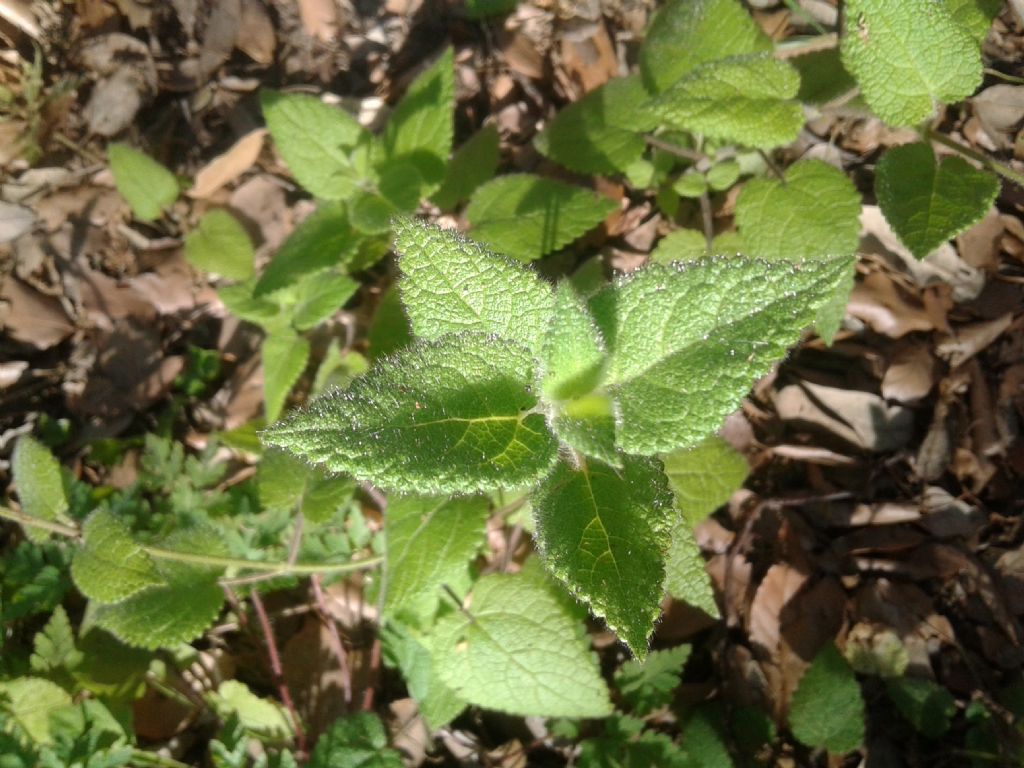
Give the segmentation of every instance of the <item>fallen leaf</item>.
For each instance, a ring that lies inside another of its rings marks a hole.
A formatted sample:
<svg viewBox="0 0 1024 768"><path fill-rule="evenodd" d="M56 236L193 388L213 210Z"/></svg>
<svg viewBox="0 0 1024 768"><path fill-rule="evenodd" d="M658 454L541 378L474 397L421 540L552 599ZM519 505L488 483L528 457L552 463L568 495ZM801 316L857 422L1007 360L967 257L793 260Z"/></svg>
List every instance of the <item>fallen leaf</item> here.
<svg viewBox="0 0 1024 768"><path fill-rule="evenodd" d="M189 196L198 199L209 198L224 186L239 177L253 165L262 150L266 129L261 128L252 131L239 139L224 153L215 157L197 172L194 185L188 192Z"/></svg>
<svg viewBox="0 0 1024 768"><path fill-rule="evenodd" d="M1014 140L1024 118L1024 85L996 84L985 89L969 100L973 110L988 135L1001 150L1013 147Z"/></svg>
<svg viewBox="0 0 1024 768"><path fill-rule="evenodd" d="M74 331L74 326L58 300L35 291L20 280L12 276L8 276L0 287L0 302L6 303L6 309L0 304L0 324L12 340L22 343L28 344L38 349L47 349L61 342Z"/></svg>
<svg viewBox="0 0 1024 768"><path fill-rule="evenodd" d="M257 63L263 65L268 65L272 63L276 46L276 38L273 23L262 0L242 0L242 15L235 44L237 48Z"/></svg>
<svg viewBox="0 0 1024 768"><path fill-rule="evenodd" d="M898 338L915 331L932 331L935 326L925 309L912 303L900 293L893 281L880 271L876 271L869 274L854 287L847 305L847 313L861 320L877 333L893 338Z"/></svg>
<svg viewBox="0 0 1024 768"><path fill-rule="evenodd" d="M886 399L910 404L918 402L930 393L935 383L935 360L925 344L911 342L900 346L896 350L881 382L882 396Z"/></svg>
<svg viewBox="0 0 1024 768"><path fill-rule="evenodd" d="M309 36L324 43L328 43L334 40L338 33L338 19L336 6L333 0L298 0L300 17L303 27Z"/></svg>
<svg viewBox="0 0 1024 768"><path fill-rule="evenodd" d="M22 206L0 201L0 244L9 243L31 230L35 220L35 216L31 210Z"/></svg>
<svg viewBox="0 0 1024 768"><path fill-rule="evenodd" d="M956 330L955 337L943 339L936 346L936 353L948 362L951 368L958 367L986 348L1000 336L1009 326L1013 319L1013 313L1008 313L991 321L960 326Z"/></svg>

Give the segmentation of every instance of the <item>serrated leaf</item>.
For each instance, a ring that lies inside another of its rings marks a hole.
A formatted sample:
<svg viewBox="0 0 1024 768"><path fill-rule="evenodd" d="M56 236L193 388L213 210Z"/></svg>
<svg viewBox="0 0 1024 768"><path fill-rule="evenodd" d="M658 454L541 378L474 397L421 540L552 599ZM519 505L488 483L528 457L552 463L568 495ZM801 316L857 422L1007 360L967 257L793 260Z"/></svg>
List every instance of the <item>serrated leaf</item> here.
<svg viewBox="0 0 1024 768"><path fill-rule="evenodd" d="M955 698L947 690L930 679L900 677L886 681L887 692L899 711L914 727L920 733L928 738L935 739L943 735L950 728L950 721L957 711Z"/></svg>
<svg viewBox="0 0 1024 768"><path fill-rule="evenodd" d="M546 588L531 580L515 575L491 574L480 579L474 587L468 613L456 612L441 619L436 626L432 648L440 678L460 696L472 704L518 715L556 717L605 717L613 711L606 686L600 675L596 658L576 630L577 626Z"/></svg>
<svg viewBox="0 0 1024 768"><path fill-rule="evenodd" d="M378 716L368 712L361 712L338 718L318 740L306 768L402 768L403 764L398 752L388 747L387 733Z"/></svg>
<svg viewBox="0 0 1024 768"><path fill-rule="evenodd" d="M22 512L26 515L46 521L55 521L66 513L68 506L58 461L47 448L30 436L26 435L18 439L11 461L11 468ZM25 534L31 541L40 542L49 537L48 532L25 525Z"/></svg>
<svg viewBox="0 0 1024 768"><path fill-rule="evenodd" d="M419 75L410 86L392 114L383 134L385 148L390 158L402 158L416 166L423 180L435 188L442 180L447 160L452 148L454 97L454 55L452 47L447 47L437 61Z"/></svg>
<svg viewBox="0 0 1024 768"><path fill-rule="evenodd" d="M699 232L694 229L677 229L659 240L650 257L652 264L670 264L674 261L692 261L707 254L708 241L703 232Z"/></svg>
<svg viewBox="0 0 1024 768"><path fill-rule="evenodd" d="M218 274L233 280L246 280L254 274L254 249L248 235L236 218L223 209L214 209L207 212L200 221L197 228L188 234L185 240L185 254L188 261L201 270Z"/></svg>
<svg viewBox="0 0 1024 768"><path fill-rule="evenodd" d="M442 586L458 578L478 551L483 541L489 508L486 498L478 496L452 498L411 496L390 498L385 515L385 531L387 546L384 615L393 615L410 602L424 595L439 596Z"/></svg>
<svg viewBox="0 0 1024 768"><path fill-rule="evenodd" d="M706 570L702 554L693 532L691 524L681 517L677 517L671 532L671 543L665 559L665 588L671 596L703 611L713 618L720 617L710 577Z"/></svg>
<svg viewBox="0 0 1024 768"><path fill-rule="evenodd" d="M734 764L729 752L719 732L711 722L705 707L701 707L688 721L682 731L680 742L684 745L687 755L702 768L734 768Z"/></svg>
<svg viewBox="0 0 1024 768"><path fill-rule="evenodd" d="M297 301L292 314L292 326L300 331L306 331L316 326L336 313L358 291L359 283L345 275L326 271L322 274L314 273L309 275L297 284Z"/></svg>
<svg viewBox="0 0 1024 768"><path fill-rule="evenodd" d="M128 203L135 217L142 221L152 221L158 219L166 208L170 207L177 199L180 189L176 178L167 168L143 153L124 144L114 143L107 147L107 156L117 189Z"/></svg>
<svg viewBox="0 0 1024 768"><path fill-rule="evenodd" d="M60 602L71 585L67 567L70 556L68 549L63 543L48 543L37 544L30 541L22 541L0 561L0 619L7 621L52 611Z"/></svg>
<svg viewBox="0 0 1024 768"><path fill-rule="evenodd" d="M69 673L82 659L82 654L76 647L75 635L65 610L62 606L57 606L48 621L33 639L33 653L30 659L30 667L34 673L54 678L62 684Z"/></svg>
<svg viewBox="0 0 1024 768"><path fill-rule="evenodd" d="M498 131L494 124L488 124L471 136L453 155L447 167L446 174L441 186L430 198L441 210L451 210L462 201L467 199L478 186L492 178L498 166L500 158L499 145L500 141Z"/></svg>
<svg viewBox="0 0 1024 768"><path fill-rule="evenodd" d="M109 631L129 645L152 650L169 647L195 639L212 623L219 613L224 601L224 593L217 581L221 568L162 559L157 561L159 571L166 584L145 589L115 604L95 606L94 617L97 625ZM168 537L162 544L161 548L194 556L224 556L226 552L223 544L211 529L183 529Z"/></svg>
<svg viewBox="0 0 1024 768"><path fill-rule="evenodd" d="M993 20L999 13L1003 6L1002 0L943 0L946 6L955 22L965 29L976 39L981 42L985 39Z"/></svg>
<svg viewBox="0 0 1024 768"><path fill-rule="evenodd" d="M648 108L672 127L701 134L710 139L736 143L759 149L769 149L789 143L797 137L804 123L803 109L795 99L799 89L799 76L792 66L767 54L756 54L715 61L696 68L651 102Z"/></svg>
<svg viewBox="0 0 1024 768"><path fill-rule="evenodd" d="M236 716L245 730L263 739L281 741L290 739L293 734L293 728L286 710L275 702L258 697L243 683L237 680L227 680L220 684L215 695L210 695L209 699L220 717L225 720L232 715Z"/></svg>
<svg viewBox="0 0 1024 768"><path fill-rule="evenodd" d="M764 178L750 180L742 189L736 203L736 221L743 240L745 254L764 258L797 260L815 258L823 254L848 255L855 253L859 241L861 196L843 172L820 160L803 160L786 169L784 180Z"/></svg>
<svg viewBox="0 0 1024 768"><path fill-rule="evenodd" d="M496 334L538 353L552 318L554 299L552 290L527 268L451 231L408 220L399 220L395 226L399 266L403 274L399 289L415 335L427 339L436 339L446 334L468 331Z"/></svg>
<svg viewBox="0 0 1024 768"><path fill-rule="evenodd" d="M801 82L798 98L802 103L821 106L845 96L857 88L857 84L850 73L843 66L838 48L833 48L828 50L812 52L793 58L792 63L799 73Z"/></svg>
<svg viewBox="0 0 1024 768"><path fill-rule="evenodd" d="M930 146L923 142L891 148L883 155L876 168L875 192L884 215L903 243L920 260L941 244L967 229L982 218L994 201L1000 187L999 181L994 175L974 168L959 156L946 156L937 161Z"/></svg>
<svg viewBox="0 0 1024 768"><path fill-rule="evenodd" d="M76 552L71 567L71 573L77 587L86 596L101 603L116 603L149 587L163 583L157 568L152 560L132 537L129 529L109 509L101 508L89 517L82 526L83 544Z"/></svg>
<svg viewBox="0 0 1024 768"><path fill-rule="evenodd" d="M556 289L553 315L542 345L542 390L549 399L564 400L582 396L594 389L600 378L605 357L603 342L593 320L583 302L568 281L563 281Z"/></svg>
<svg viewBox="0 0 1024 768"><path fill-rule="evenodd" d="M552 422L552 426L558 438L570 447L586 456L596 458L614 467L622 467L622 456L615 443L615 421L613 403L607 395L599 392L559 403Z"/></svg>
<svg viewBox="0 0 1024 768"><path fill-rule="evenodd" d="M316 399L307 410L296 414L265 431L263 439L331 469L364 478L384 488L423 492L450 493L523 486L543 475L555 460L557 444L540 413L529 413L538 400L530 391L534 373L533 357L518 346L492 336L470 333L446 336L437 341L417 343L382 362L343 392L333 392Z"/></svg>
<svg viewBox="0 0 1024 768"><path fill-rule="evenodd" d="M720 506L727 502L734 491L741 487L749 472L747 460L723 439L713 434L694 447L677 451L662 457L665 473L683 517L692 525L699 523Z"/></svg>
<svg viewBox="0 0 1024 768"><path fill-rule="evenodd" d="M442 682L436 670L430 649L431 636L415 635L411 629L390 620L381 631L382 651L387 664L398 668L411 696L416 700L418 708L431 730L439 729L459 715L468 705Z"/></svg>
<svg viewBox="0 0 1024 768"><path fill-rule="evenodd" d="M612 351L607 384L618 405L617 443L627 453L650 454L694 446L718 427L739 404L754 380L767 373L814 319L819 307L831 299L850 268L851 258L816 259L800 263L774 262L736 256L706 258L686 265L652 266L636 273L594 299L591 305Z"/></svg>
<svg viewBox="0 0 1024 768"><path fill-rule="evenodd" d="M955 22L944 3L933 0L907 0L897 3L880 0L851 0L844 6L841 51L843 64L858 82L865 100L878 117L891 125L915 125L932 115L937 104L957 102L971 95L982 82L982 63L978 44L967 30Z"/></svg>
<svg viewBox="0 0 1024 768"><path fill-rule="evenodd" d="M313 213L301 222L280 247L264 271L256 285L253 295L257 297L272 293L291 284L304 275L332 267L342 267L353 257L360 242L349 223L345 206L340 203L324 203Z"/></svg>
<svg viewBox="0 0 1024 768"><path fill-rule="evenodd" d="M310 346L308 340L293 333L276 333L267 337L261 347L264 377L264 406L267 423L275 421L281 413L286 397L305 368L310 354Z"/></svg>
<svg viewBox="0 0 1024 768"><path fill-rule="evenodd" d="M570 243L603 221L619 205L610 199L598 196L589 190L531 174L509 174L490 181L476 190L466 210L466 216L472 225L471 233L474 238L493 247L500 252L524 261L536 259Z"/></svg>
<svg viewBox="0 0 1024 768"><path fill-rule="evenodd" d="M642 113L639 108L650 98L637 75L611 80L586 94L579 100L562 109L535 139L536 147L546 156L572 170L583 173L611 174L624 171L634 162L640 159L646 147L642 131L655 126L636 120Z"/></svg>
<svg viewBox="0 0 1024 768"><path fill-rule="evenodd" d="M738 0L672 0L661 9L650 22L640 54L640 65L646 85L656 92L663 91L692 70L705 63L728 57L771 50L771 41L754 21Z"/></svg>
<svg viewBox="0 0 1024 768"><path fill-rule="evenodd" d="M327 105L312 95L263 91L261 95L261 105L268 128L280 153L297 181L314 196L326 200L345 200L354 193L361 176L350 157L355 146L365 140L365 132L354 118L339 108Z"/></svg>
<svg viewBox="0 0 1024 768"><path fill-rule="evenodd" d="M6 712L33 742L40 744L50 744L53 740L50 724L50 715L57 710L71 704L72 700L68 693L51 681L35 677L22 677L0 682L0 712Z"/></svg>
<svg viewBox="0 0 1024 768"><path fill-rule="evenodd" d="M690 656L693 647L683 644L669 649L650 652L644 661L628 660L615 672L615 684L629 708L636 715L643 716L658 708L670 705L675 689L679 686L683 668Z"/></svg>
<svg viewBox="0 0 1024 768"><path fill-rule="evenodd" d="M859 685L850 666L832 643L828 642L817 655L801 679L791 701L789 719L793 735L807 746L825 749L840 756L861 746L865 736L865 708Z"/></svg>
<svg viewBox="0 0 1024 768"><path fill-rule="evenodd" d="M643 659L655 619L659 616L665 577L664 556L669 544L669 525L673 512L671 497L657 461L625 456L621 471L591 459L576 469L563 461L539 486L532 496L537 541L546 565L574 594L588 602L594 614L603 617L637 656Z"/></svg>

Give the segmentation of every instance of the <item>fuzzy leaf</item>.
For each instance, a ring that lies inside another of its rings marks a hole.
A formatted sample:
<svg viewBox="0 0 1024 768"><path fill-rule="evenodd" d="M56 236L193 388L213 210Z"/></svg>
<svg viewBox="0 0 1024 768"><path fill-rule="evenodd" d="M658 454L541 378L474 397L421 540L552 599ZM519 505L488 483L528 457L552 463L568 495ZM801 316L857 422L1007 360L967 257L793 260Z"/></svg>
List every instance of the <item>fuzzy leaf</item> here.
<svg viewBox="0 0 1024 768"><path fill-rule="evenodd" d="M542 351L543 375L542 388L548 399L563 400L586 395L598 384L605 356L602 339L587 309L569 282L563 281L555 290L555 303L553 316L545 337Z"/></svg>
<svg viewBox="0 0 1024 768"><path fill-rule="evenodd" d="M307 365L310 353L310 346L308 340L293 333L282 332L269 335L264 341L261 348L264 376L264 406L267 423L275 421L280 414L287 396Z"/></svg>
<svg viewBox="0 0 1024 768"><path fill-rule="evenodd" d="M89 598L101 603L116 603L149 587L164 583L155 564L138 543L134 541L127 526L109 509L101 508L92 514L83 525L83 545L76 551L71 567L72 576L78 589Z"/></svg>
<svg viewBox="0 0 1024 768"><path fill-rule="evenodd" d="M439 677L430 651L432 635L417 635L403 625L389 620L382 629L382 650L387 663L398 668L411 696L416 700L418 708L431 730L441 728L460 714L468 704L457 696Z"/></svg>
<svg viewBox="0 0 1024 768"><path fill-rule="evenodd" d="M338 203L325 203L300 223L277 251L257 282L253 295L258 297L274 292L291 284L304 275L332 267L343 267L354 255L359 241L348 221L345 205Z"/></svg>
<svg viewBox="0 0 1024 768"><path fill-rule="evenodd" d="M450 210L464 200L468 199L476 188L493 177L500 160L498 129L493 124L489 124L470 137L453 155L449 164L442 185L432 196L432 201L443 210Z"/></svg>
<svg viewBox="0 0 1024 768"><path fill-rule="evenodd" d="M640 55L640 67L646 84L655 92L661 92L700 65L723 58L771 50L771 41L754 21L738 0L671 0L651 19Z"/></svg>
<svg viewBox="0 0 1024 768"><path fill-rule="evenodd" d="M46 521L55 521L66 513L68 504L63 485L59 464L49 449L26 434L18 440L11 461L12 472L22 512L26 515ZM48 532L25 526L26 537L39 543L49 537Z"/></svg>
<svg viewBox="0 0 1024 768"><path fill-rule="evenodd" d="M355 191L361 175L351 159L352 152L356 145L366 140L366 133L354 118L339 108L328 105L312 95L263 91L261 95L261 104L268 128L280 153L297 181L315 197L326 200L348 199Z"/></svg>
<svg viewBox="0 0 1024 768"><path fill-rule="evenodd" d="M396 222L396 248L403 277L399 284L401 295L415 335L427 339L436 339L446 334L467 331L496 334L538 353L553 317L554 295L550 288L527 268L451 231L407 220Z"/></svg>
<svg viewBox="0 0 1024 768"><path fill-rule="evenodd" d="M354 494L356 482L348 477L329 474L319 467L313 466L280 449L268 449L264 454L257 468L257 476L261 507L271 510L299 510L308 521L315 523L326 522Z"/></svg>
<svg viewBox="0 0 1024 768"><path fill-rule="evenodd" d="M305 331L315 327L335 314L359 290L359 283L345 275L327 270L323 273L315 273L306 277L297 284L298 292L298 300L292 313L292 326L299 331Z"/></svg>
<svg viewBox="0 0 1024 768"><path fill-rule="evenodd" d="M994 175L974 168L960 157L948 156L937 161L929 144L916 143L892 148L883 155L877 166L875 190L882 212L904 244L920 260L944 242L964 231L982 218L994 201L1001 185Z"/></svg>
<svg viewBox="0 0 1024 768"><path fill-rule="evenodd" d="M814 319L819 306L829 301L850 269L850 258L827 258L795 263L768 261L739 257L710 257L686 265L652 266L631 276L595 298L591 305L612 351L607 382L618 404L617 442L628 453L650 454L694 446L720 425L722 420L737 407L753 381L767 373Z"/></svg>
<svg viewBox="0 0 1024 768"><path fill-rule="evenodd" d="M190 263L201 270L218 274L233 280L245 280L252 276L254 269L253 259L254 251L251 240L245 230L235 217L223 209L214 209L207 212L200 221L198 227L187 235L185 242L185 254Z"/></svg>
<svg viewBox="0 0 1024 768"><path fill-rule="evenodd" d="M683 517L692 525L696 525L729 499L734 491L741 487L749 472L749 468L745 458L720 437L713 435L692 448L677 451L662 457L665 473Z"/></svg>
<svg viewBox="0 0 1024 768"><path fill-rule="evenodd" d="M850 0L844 7L844 26L841 43L842 63L859 83L863 97L879 118L892 125L914 125L932 116L938 103L955 103L971 95L982 82L982 63L978 43L965 28L956 23L944 3L933 0L906 0L896 3L885 0Z"/></svg>
<svg viewBox="0 0 1024 768"><path fill-rule="evenodd" d="M650 257L651 262L657 264L668 264L675 261L691 261L699 258L707 254L707 241L704 234L695 230L687 229L678 229L670 233L659 241L655 249L651 252Z"/></svg>
<svg viewBox="0 0 1024 768"><path fill-rule="evenodd" d="M435 342L421 342L403 350L354 382L347 391L330 393L314 400L309 409L292 416L264 432L264 440L331 469L364 478L384 488L424 492L449 493L522 486L542 476L555 460L557 444L540 413L527 413L538 401L529 389L533 379L534 360L524 349L494 337L470 333L446 336Z"/></svg>
<svg viewBox="0 0 1024 768"><path fill-rule="evenodd" d="M289 740L293 734L293 728L286 710L280 705L270 700L261 698L253 693L244 683L236 680L226 680L220 684L215 695L209 697L221 718L225 720L232 715L237 716L240 723L245 730L263 739L270 740Z"/></svg>
<svg viewBox="0 0 1024 768"><path fill-rule="evenodd" d="M626 171L630 164L641 158L646 146L641 130L655 126L638 124L639 107L650 98L637 75L611 80L586 94L579 100L562 109L535 140L538 149L545 155L568 168L581 173L612 174Z"/></svg>
<svg viewBox="0 0 1024 768"><path fill-rule="evenodd" d="M795 98L799 89L799 75L792 66L767 54L756 54L717 61L700 66L670 87L650 104L649 109L672 127L701 134L712 139L740 144L760 149L768 149L789 143L796 138L804 123L802 108Z"/></svg>
<svg viewBox="0 0 1024 768"><path fill-rule="evenodd" d="M403 764L400 754L387 746L388 740L386 731L378 716L367 711L341 717L332 724L326 733L319 738L307 764L307 768L402 768Z"/></svg>
<svg viewBox="0 0 1024 768"><path fill-rule="evenodd" d="M651 652L643 662L636 660L628 660L615 672L615 684L632 712L640 716L644 716L656 709L670 704L675 690L679 685L683 668L690 656L693 648L689 645L679 645L672 648Z"/></svg>
<svg viewBox="0 0 1024 768"><path fill-rule="evenodd" d="M522 576L494 574L482 577L474 587L468 613L455 612L440 620L435 630L432 650L440 678L461 697L473 704L518 715L556 717L604 717L613 712L607 689L598 669L597 660L584 639L577 634L577 625L546 587Z"/></svg>
<svg viewBox="0 0 1024 768"><path fill-rule="evenodd" d="M671 534L671 544L665 559L665 588L671 596L702 610L710 616L716 618L720 615L715 599L710 577L706 570L704 560L694 535L691 524L680 517L673 526Z"/></svg>
<svg viewBox="0 0 1024 768"><path fill-rule="evenodd" d="M458 579L483 543L489 504L484 497L437 498L410 496L390 498L385 516L385 534L387 538L386 590L384 604L385 615L393 614L407 604L425 594L438 595L442 585Z"/></svg>
<svg viewBox="0 0 1024 768"><path fill-rule="evenodd" d="M672 499L657 461L627 457L621 470L590 460L576 469L563 461L532 495L537 540L547 566L574 594L588 602L593 612L604 619L640 659L647 654L647 640L660 611L665 575L663 560L670 541L668 522L672 515Z"/></svg>
<svg viewBox="0 0 1024 768"><path fill-rule="evenodd" d="M472 226L471 233L474 238L522 261L537 259L572 242L599 224L618 207L617 202L596 195L588 189L529 174L509 174L490 181L477 189L466 210L466 216Z"/></svg>
<svg viewBox="0 0 1024 768"><path fill-rule="evenodd" d="M949 691L931 680L919 678L900 677L886 681L887 692L901 714L925 737L934 739L942 736L950 728L950 720L955 716L957 709L955 700Z"/></svg>
<svg viewBox="0 0 1024 768"><path fill-rule="evenodd" d="M859 685L852 669L833 644L829 642L819 652L801 679L791 701L789 719L794 736L807 746L827 749L830 753L841 755L858 748L865 738L865 708Z"/></svg>
<svg viewBox="0 0 1024 768"><path fill-rule="evenodd" d="M615 444L615 423L612 400L602 393L596 393L559 403L551 425L559 439L575 450L615 467L621 467L622 457Z"/></svg>
<svg viewBox="0 0 1024 768"><path fill-rule="evenodd" d="M118 191L128 203L135 217L141 221L152 221L158 219L177 199L180 189L176 178L167 168L143 153L124 144L114 143L107 147L108 162Z"/></svg>
<svg viewBox="0 0 1024 768"><path fill-rule="evenodd" d="M978 42L983 42L994 18L998 15L1003 6L1002 0L943 0L946 6L955 22L967 30Z"/></svg>
<svg viewBox="0 0 1024 768"><path fill-rule="evenodd" d="M50 717L53 712L72 703L71 696L56 684L46 679L34 677L20 677L12 680L0 681L0 712L8 714L21 728L32 741L38 744L50 744L53 740L50 722Z"/></svg>

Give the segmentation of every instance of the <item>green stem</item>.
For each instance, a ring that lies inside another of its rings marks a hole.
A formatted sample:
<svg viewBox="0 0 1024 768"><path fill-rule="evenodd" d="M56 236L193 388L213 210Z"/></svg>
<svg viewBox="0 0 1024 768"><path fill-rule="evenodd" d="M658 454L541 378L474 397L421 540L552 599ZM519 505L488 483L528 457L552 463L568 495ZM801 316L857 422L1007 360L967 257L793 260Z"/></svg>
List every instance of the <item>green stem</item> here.
<svg viewBox="0 0 1024 768"><path fill-rule="evenodd" d="M958 142L933 129L927 129L927 138L949 148L966 157L980 163L990 170L1024 189L1024 175L1017 172L1007 166L1003 163Z"/></svg>
<svg viewBox="0 0 1024 768"><path fill-rule="evenodd" d="M158 547L140 545L141 549L153 558L207 566L272 572L279 575L298 574L342 573L369 569L382 563L383 557L373 557L353 562L343 563L298 563L254 561L242 559L198 554L165 549ZM49 531L71 538L79 538L80 532L77 528L37 518L0 506L0 517L27 526Z"/></svg>

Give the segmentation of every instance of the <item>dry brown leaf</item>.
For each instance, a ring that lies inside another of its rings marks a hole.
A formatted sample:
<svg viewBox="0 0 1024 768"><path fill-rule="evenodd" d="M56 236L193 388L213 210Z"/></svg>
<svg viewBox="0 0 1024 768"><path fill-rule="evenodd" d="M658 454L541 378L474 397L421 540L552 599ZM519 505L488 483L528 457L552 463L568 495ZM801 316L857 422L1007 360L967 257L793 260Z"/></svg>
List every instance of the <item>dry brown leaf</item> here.
<svg viewBox="0 0 1024 768"><path fill-rule="evenodd" d="M593 90L619 74L619 67L613 44L603 23L599 21L577 23L570 29L564 29L560 35L561 43L561 62L569 77L584 94Z"/></svg>
<svg viewBox="0 0 1024 768"><path fill-rule="evenodd" d="M17 278L8 276L0 287L0 326L11 339L41 349L47 349L61 342L74 331L74 326L58 300L34 290Z"/></svg>
<svg viewBox="0 0 1024 768"><path fill-rule="evenodd" d="M1024 86L1001 83L987 88L969 100L975 113L989 137L994 141L999 149L1007 149L1011 147L1024 119Z"/></svg>
<svg viewBox="0 0 1024 768"><path fill-rule="evenodd" d="M999 266L1000 243L1005 231L1005 226L998 210L993 206L986 214L983 219L956 238L957 248L960 255L970 266L992 272L997 271Z"/></svg>
<svg viewBox="0 0 1024 768"><path fill-rule="evenodd" d="M881 391L884 398L904 403L916 403L928 395L936 382L935 371L935 360L925 344L911 342L899 346L893 355L892 360L884 375L881 385Z"/></svg>
<svg viewBox="0 0 1024 768"><path fill-rule="evenodd" d="M781 636L781 619L783 609L807 583L809 576L786 563L774 563L768 570L757 589L750 607L750 613L748 622L750 639L755 650L759 650L762 658L772 658L777 652Z"/></svg>
<svg viewBox="0 0 1024 768"><path fill-rule="evenodd" d="M239 177L255 163L263 147L266 129L261 128L252 131L239 139L225 152L209 161L196 175L195 183L187 195L197 199L205 199L210 197L224 186Z"/></svg>
<svg viewBox="0 0 1024 768"><path fill-rule="evenodd" d="M263 65L272 64L276 47L276 38L273 23L262 0L242 0L242 15L235 44L237 48L257 63Z"/></svg>
<svg viewBox="0 0 1024 768"><path fill-rule="evenodd" d="M930 331L934 329L933 321L922 307L913 304L901 294L892 280L882 273L877 271L869 274L855 286L847 306L847 313L863 321L874 331L891 338L898 338L915 331Z"/></svg>
<svg viewBox="0 0 1024 768"><path fill-rule="evenodd" d="M1009 326L1013 319L1013 313L1007 313L1002 316L991 321L959 326L956 330L956 337L943 339L937 344L935 350L937 354L948 362L951 368L958 367L986 348L1000 336Z"/></svg>
<svg viewBox="0 0 1024 768"><path fill-rule="evenodd" d="M329 43L337 37L338 31L338 19L336 3L332 0L298 0L300 17L303 27L309 36L324 43Z"/></svg>

